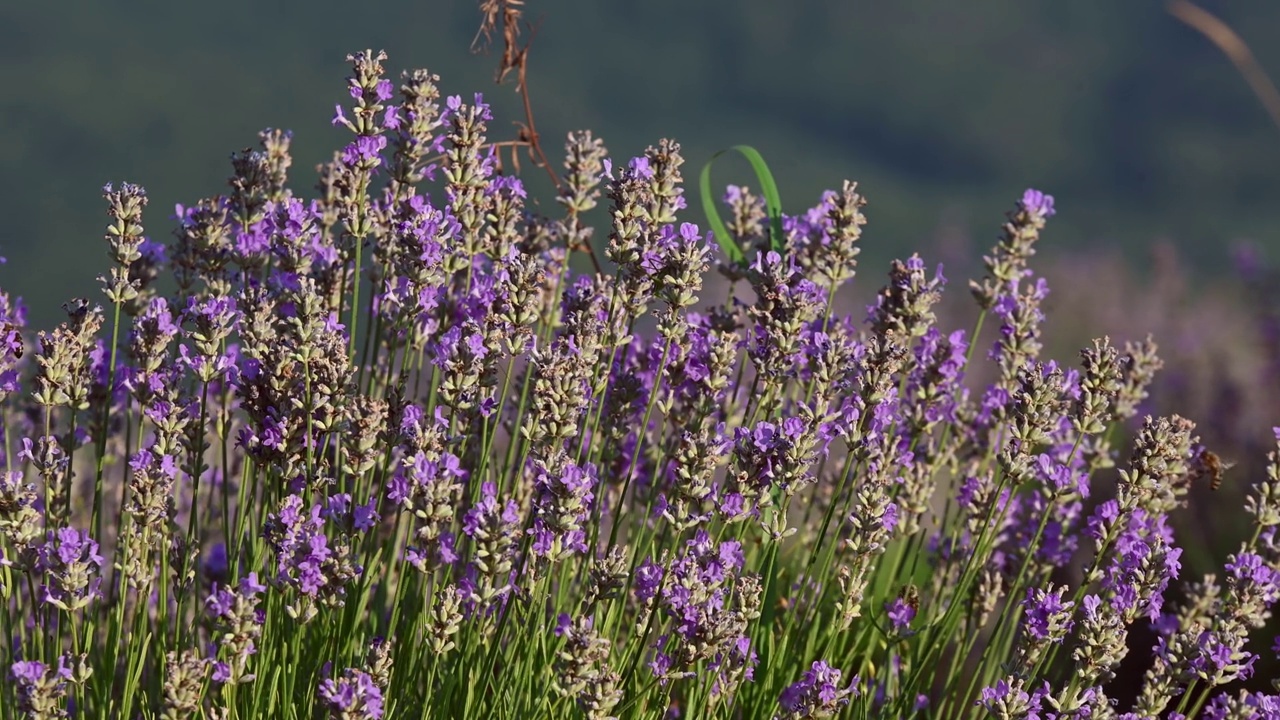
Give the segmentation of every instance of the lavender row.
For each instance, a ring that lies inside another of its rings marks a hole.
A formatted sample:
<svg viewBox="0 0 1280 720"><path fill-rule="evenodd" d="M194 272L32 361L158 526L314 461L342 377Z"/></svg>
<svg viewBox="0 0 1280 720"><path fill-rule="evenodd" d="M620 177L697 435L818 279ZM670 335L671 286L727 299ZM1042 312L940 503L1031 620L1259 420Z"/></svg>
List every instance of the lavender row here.
<svg viewBox="0 0 1280 720"><path fill-rule="evenodd" d="M1280 714L1280 695L1237 689L1274 645L1261 634L1280 591L1280 428L1242 507L1251 533L1215 576L1186 580L1170 520L1196 483L1217 483L1224 465L1182 416L1142 416L1161 363L1154 341L1093 340L1071 366L1047 358L1041 337L1048 283L1029 268L1054 198L1029 189L1014 206L969 293L981 312L973 331L938 327L946 278L917 255L895 263L866 311L849 315L839 293L855 278L867 201L850 181L801 215L783 217L784 248L774 248L764 200L737 186L722 198L739 263L687 217L679 144L666 140L621 163L589 132L570 133L550 215L501 164L485 133L493 116L481 97L444 96L426 70L387 78L381 53L357 53L333 123L352 132L306 200L288 186L290 134L268 129L256 149L235 154L228 193L177 208L172 242L151 241L141 225L148 196L136 185L108 186L106 309L85 299L67 303L68 320L52 332L27 332L21 302L0 295L5 474L0 477L0 583L6 676L0 718L776 718L1263 718ZM1157 634L1133 707L1118 707L1114 680L1136 629ZM609 273L581 273L573 257L603 247ZM975 343L985 323L999 328L994 343ZM607 212L601 237L589 220Z"/></svg>

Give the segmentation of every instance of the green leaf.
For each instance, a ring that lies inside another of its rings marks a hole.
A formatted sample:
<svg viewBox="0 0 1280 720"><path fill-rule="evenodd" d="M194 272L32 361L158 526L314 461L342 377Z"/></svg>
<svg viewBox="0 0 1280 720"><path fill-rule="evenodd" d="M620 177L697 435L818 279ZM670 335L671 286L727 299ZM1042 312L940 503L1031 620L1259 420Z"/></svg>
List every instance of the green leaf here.
<svg viewBox="0 0 1280 720"><path fill-rule="evenodd" d="M772 250L782 253L785 246L782 224L781 202L776 183L761 154L751 146L736 145L714 154L702 168L699 181L700 195L705 215L717 242L731 262L745 266L746 260L743 248L739 247L719 215L711 189L710 170L716 159L728 152L735 151L742 155L751 165L760 184L770 222L770 245Z"/></svg>

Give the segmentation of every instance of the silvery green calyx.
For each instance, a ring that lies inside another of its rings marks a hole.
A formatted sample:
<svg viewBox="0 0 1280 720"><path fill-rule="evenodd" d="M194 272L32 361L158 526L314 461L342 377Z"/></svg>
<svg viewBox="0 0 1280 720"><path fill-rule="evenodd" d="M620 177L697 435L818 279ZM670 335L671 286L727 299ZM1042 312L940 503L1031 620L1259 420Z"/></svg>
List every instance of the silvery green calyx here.
<svg viewBox="0 0 1280 720"><path fill-rule="evenodd" d="M112 220L107 229L106 238L110 246L109 254L114 263L109 277L99 278L104 286L104 292L112 303L118 305L134 300L138 295L143 282L130 276L130 268L143 258L142 247L145 240L141 217L148 200L145 190L139 186L124 182L119 189L108 183L103 189L103 194L108 203L108 213Z"/></svg>
<svg viewBox="0 0 1280 720"><path fill-rule="evenodd" d="M862 210L867 201L857 190L857 183L845 179L840 190L824 192L821 204L803 218L795 218L795 223L811 223L819 229L817 233L792 231L787 233L789 248L805 271L816 283L832 292L854 277L861 248L858 244L867 219ZM735 220L745 237L754 238L763 237L765 216L753 202L749 193L741 191L730 204L735 208Z"/></svg>
<svg viewBox="0 0 1280 720"><path fill-rule="evenodd" d="M209 675L211 662L193 649L189 649L180 655L174 652L168 653L165 659L166 677L164 691L164 702L160 717L164 720L183 720L187 718L198 717L203 704L203 687Z"/></svg>
<svg viewBox="0 0 1280 720"><path fill-rule="evenodd" d="M1035 253L1035 244L1046 224L1046 220L1056 214L1053 197L1033 189L1028 189L1020 200L1016 209L1007 215L1007 222L1003 225L1001 239L990 255L983 258L987 273L982 282L972 281L970 285L972 293L984 310L993 308L1004 287L1025 277L1028 262Z"/></svg>

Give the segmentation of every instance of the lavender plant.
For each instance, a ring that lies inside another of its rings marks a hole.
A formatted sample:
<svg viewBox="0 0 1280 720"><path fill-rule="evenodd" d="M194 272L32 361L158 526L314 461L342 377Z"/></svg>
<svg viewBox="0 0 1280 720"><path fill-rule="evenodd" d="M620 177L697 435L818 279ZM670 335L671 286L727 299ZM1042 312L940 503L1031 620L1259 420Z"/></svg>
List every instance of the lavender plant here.
<svg viewBox="0 0 1280 720"><path fill-rule="evenodd" d="M105 306L77 299L56 331L29 335L20 302L0 294L5 473L0 479L0 582L6 679L0 717L289 718L1002 718L1275 717L1280 696L1229 689L1271 645L1259 634L1280 592L1280 436L1243 509L1254 530L1217 577L1184 580L1168 518L1213 470L1189 420L1146 416L1131 449L1116 447L1114 428L1135 416L1160 365L1153 342L1094 341L1076 369L1042 356L1042 304L1049 287L1028 266L1054 208L1053 197L1028 189L1010 214L971 291L999 340L979 349L971 332L939 328L935 310L947 281L917 256L895 262L865 316L841 313L835 294L855 276L867 201L851 182L796 217L774 213L749 188L729 187L719 237L687 221L680 145L668 140L617 163L590 132L570 133L554 218L533 211L519 177L504 174L486 134L493 115L481 97L445 96L426 70L388 78L382 52L352 55L347 99L333 117L352 137L320 170L315 196L306 200L288 184L290 134L265 130L258 149L235 154L228 193L178 207L173 242L161 246L143 232L144 190L107 185L109 270ZM1159 634L1136 705L1115 707L1109 686L1138 626ZM610 274L576 272L569 253L594 237L584 217L604 201ZM1109 466L1121 468L1109 500L1091 503ZM992 382L971 388L965 377L989 362ZM721 299L704 297L713 266L723 281ZM171 295L154 289L162 267L177 280ZM1175 583L1186 588L1184 604L1164 602Z"/></svg>

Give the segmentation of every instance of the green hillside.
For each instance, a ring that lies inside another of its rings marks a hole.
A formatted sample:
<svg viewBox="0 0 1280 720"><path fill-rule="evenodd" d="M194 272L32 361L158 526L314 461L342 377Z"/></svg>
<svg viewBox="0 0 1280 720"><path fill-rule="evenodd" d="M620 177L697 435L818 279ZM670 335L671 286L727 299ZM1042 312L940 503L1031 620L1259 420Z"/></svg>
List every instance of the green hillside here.
<svg viewBox="0 0 1280 720"><path fill-rule="evenodd" d="M1249 236L1276 251L1276 197L1280 197L1280 136L1229 62L1200 36L1168 16L1159 2L1065 3L1060 0L923 0L814 2L650 0L639 4L582 0L529 0L530 16L542 22L532 56L533 89L540 129L553 149L567 130L591 127L617 156L631 156L664 135L681 140L694 171L715 149L743 141L757 146L773 166L789 209L798 210L846 176L861 181L869 200L868 261L885 260L953 223L985 247L1003 212L1028 184L1052 191L1065 212L1047 242L1058 249L1120 244L1135 257L1155 238L1170 237L1200 265L1223 267L1227 242ZM511 88L492 88L493 61L467 53L479 16L472 3L386 1L362 7L322 0L304 4L235 0L203 5L149 1L120 4L67 0L0 5L0 206L7 221L0 237L0 284L33 300L36 324L52 323L58 298L97 292L91 280L102 263L100 186L109 180L139 182L151 191L150 232L167 238L172 205L222 190L229 152L251 144L262 127L293 128L300 173L326 157L341 136L327 125L334 103L342 97L347 51L385 47L395 68L425 66L440 74L446 92L486 91L497 103L499 132L518 116ZM1266 67L1280 74L1280 3L1205 3L1242 31Z"/></svg>

